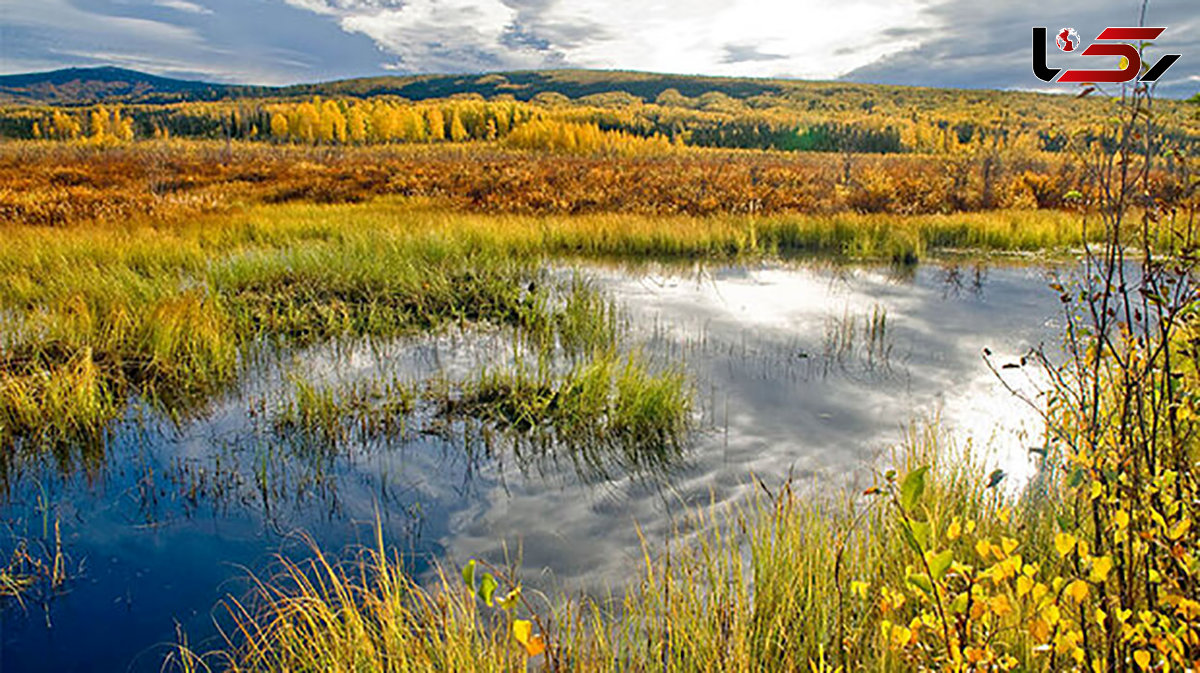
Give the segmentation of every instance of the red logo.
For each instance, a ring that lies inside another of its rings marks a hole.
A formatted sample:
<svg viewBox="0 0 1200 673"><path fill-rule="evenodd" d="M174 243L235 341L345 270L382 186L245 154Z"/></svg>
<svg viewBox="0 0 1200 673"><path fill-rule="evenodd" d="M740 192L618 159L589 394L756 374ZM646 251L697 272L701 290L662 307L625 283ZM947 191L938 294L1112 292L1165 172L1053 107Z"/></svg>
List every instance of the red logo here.
<svg viewBox="0 0 1200 673"><path fill-rule="evenodd" d="M1068 52L1074 51L1080 42L1078 34L1074 28L1063 28L1056 36L1056 45L1061 51Z"/></svg>
<svg viewBox="0 0 1200 673"><path fill-rule="evenodd" d="M1048 68L1046 52L1047 32L1046 27L1033 27L1033 70L1036 77L1047 82L1069 83L1093 82L1098 83L1117 83L1137 80L1141 82L1154 82L1181 57L1177 54L1165 54L1144 73L1140 75L1142 67L1140 50L1128 42L1147 42L1158 38L1167 28L1161 27L1108 27L1097 36L1096 42L1079 52L1083 56L1120 56L1119 69L1072 69L1064 71L1060 68ZM1075 52L1080 44L1079 36L1073 28L1064 28L1055 35L1056 44L1062 52Z"/></svg>

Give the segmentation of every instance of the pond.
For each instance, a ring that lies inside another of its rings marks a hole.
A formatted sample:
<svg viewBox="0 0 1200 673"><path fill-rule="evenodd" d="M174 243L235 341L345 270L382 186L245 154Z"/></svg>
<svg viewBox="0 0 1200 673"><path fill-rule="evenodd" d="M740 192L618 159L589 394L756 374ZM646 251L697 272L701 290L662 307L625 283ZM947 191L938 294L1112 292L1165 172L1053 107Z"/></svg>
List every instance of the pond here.
<svg viewBox="0 0 1200 673"><path fill-rule="evenodd" d="M1027 450L1041 443L1036 415L1004 389L982 360L984 347L1003 363L1040 344L1053 350L1062 331L1059 297L1046 287L1059 265L942 260L911 267L806 263L694 268L587 266L582 272L617 303L629 330L621 342L659 368L681 367L693 392L692 431L683 452L641 462L574 457L572 446L549 453L523 450L480 423L446 422L417 405L401 428L304 441L281 431L277 417L302 381L345 387L368 381L415 389L514 359L513 338L500 331L457 331L380 343L348 342L256 356L243 383L196 415L169 421L135 401L105 445L85 452L9 461L3 468L8 493L0 510L10 540L28 539L30 552L51 558L61 548L67 580L57 591L33 592L22 605L10 600L3 609L0 669L7 671L158 670L181 628L194 650L220 644L214 624L222 597L244 595L247 571L269 574L274 553L307 554L302 531L328 551L370 540L378 520L388 541L410 557L414 573L427 573L434 559L449 563L519 556L526 581L540 587L596 592L620 588L638 569L643 549L638 528L652 547L666 540L687 508L744 499L761 483L771 489L791 477L796 488L827 492L867 485L878 460L913 424L934 420L1008 472L1011 485L1033 473Z"/></svg>

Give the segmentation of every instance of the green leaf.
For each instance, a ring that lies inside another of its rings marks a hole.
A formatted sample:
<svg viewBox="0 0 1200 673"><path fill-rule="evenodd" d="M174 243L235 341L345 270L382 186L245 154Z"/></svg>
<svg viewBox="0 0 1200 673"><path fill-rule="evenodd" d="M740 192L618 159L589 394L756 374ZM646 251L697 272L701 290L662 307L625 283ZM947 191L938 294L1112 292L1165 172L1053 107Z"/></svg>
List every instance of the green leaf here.
<svg viewBox="0 0 1200 673"><path fill-rule="evenodd" d="M911 521L912 533L923 551L930 548L930 526L927 522L915 521Z"/></svg>
<svg viewBox="0 0 1200 673"><path fill-rule="evenodd" d="M939 581L944 577L950 566L953 560L953 552L950 550L946 550L941 553L934 556L929 562L930 569L934 581Z"/></svg>
<svg viewBox="0 0 1200 673"><path fill-rule="evenodd" d="M493 597L495 592L499 585L499 583L491 573L485 573L480 582L478 590L478 595L489 607L494 605L494 601Z"/></svg>
<svg viewBox="0 0 1200 673"><path fill-rule="evenodd" d="M919 555L923 553L922 547L914 535L910 527L905 523L901 528L902 537L906 543L913 551Z"/></svg>
<svg viewBox="0 0 1200 673"><path fill-rule="evenodd" d="M910 510L916 505L924 491L926 475L930 467L926 465L917 468L906 475L901 485L900 501L902 506L905 510Z"/></svg>
<svg viewBox="0 0 1200 673"><path fill-rule="evenodd" d="M966 612L969 602L969 597L967 593L959 593L950 604L949 609L953 614L960 614Z"/></svg>
<svg viewBox="0 0 1200 673"><path fill-rule="evenodd" d="M1076 527L1070 517L1064 514L1056 515L1056 520L1060 531L1065 532L1075 531Z"/></svg>
<svg viewBox="0 0 1200 673"><path fill-rule="evenodd" d="M908 575L907 579L908 583L920 589L928 595L933 595L934 592L933 585L928 576L923 573L916 573Z"/></svg>
<svg viewBox="0 0 1200 673"><path fill-rule="evenodd" d="M469 589L473 592L475 591L475 576L476 562L473 558L463 567L462 572L463 581Z"/></svg>

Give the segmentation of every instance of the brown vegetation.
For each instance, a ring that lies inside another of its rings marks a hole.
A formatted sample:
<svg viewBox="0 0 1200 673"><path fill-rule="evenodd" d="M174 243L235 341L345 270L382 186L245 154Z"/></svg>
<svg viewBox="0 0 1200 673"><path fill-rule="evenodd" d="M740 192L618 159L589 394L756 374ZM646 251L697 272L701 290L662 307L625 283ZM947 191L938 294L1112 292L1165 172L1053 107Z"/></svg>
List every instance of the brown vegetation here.
<svg viewBox="0 0 1200 673"><path fill-rule="evenodd" d="M616 213L658 214L801 213L877 212L904 214L954 213L1001 208L1052 208L1062 206L1066 193L1083 190L1082 171L1072 160L1047 154L1020 156L841 155L676 148L649 156L575 155L520 151L489 144L428 146L304 147L189 141L161 141L102 147L60 143L10 143L0 148L0 222L60 227L90 221L119 221L134 217L186 216L248 203L302 201L321 203L355 202L386 194L434 198L462 211L535 214ZM1176 178L1164 171L1151 179L1158 196L1165 199L1180 189Z"/></svg>

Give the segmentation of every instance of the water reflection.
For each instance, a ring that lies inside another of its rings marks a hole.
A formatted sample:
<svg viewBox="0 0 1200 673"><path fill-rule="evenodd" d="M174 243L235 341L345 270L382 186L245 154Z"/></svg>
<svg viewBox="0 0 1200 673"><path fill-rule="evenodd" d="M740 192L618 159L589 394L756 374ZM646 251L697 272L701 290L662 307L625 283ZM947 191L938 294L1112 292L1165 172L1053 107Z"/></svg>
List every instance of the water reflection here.
<svg viewBox="0 0 1200 673"><path fill-rule="evenodd" d="M213 635L210 609L223 594L237 590L238 565L261 568L274 550L298 551L288 533L303 528L329 549L365 538L378 511L389 539L409 551L418 573L437 559L497 558L519 550L531 582L599 592L623 584L642 557L638 527L653 546L671 534L673 517L686 507L744 497L753 474L771 484L791 475L825 489L862 482L873 458L897 441L913 417L937 415L966 440L995 447L994 460L1017 479L1030 473L1027 448L1038 440L1036 417L997 383L979 356L985 346L1002 359L1058 339L1058 302L1041 267L944 264L899 269L885 266L769 265L704 269L595 267L588 273L622 304L633 330L629 343L657 366L683 363L695 389L697 431L687 452L644 470L618 460L598 471L572 458L573 447L517 452L513 439L485 423L441 420L418 401L400 426L306 437L279 422L299 380L340 392L387 382L418 388L432 379L459 380L514 357L513 339L503 332L448 333L387 343L339 343L295 353L263 354L240 388L211 403L208 415L176 426L135 403L126 421L84 470L70 470L52 456L10 469L10 498L2 513L10 521L28 520L32 502L49 502L73 558L85 564L84 572L48 608L6 609L0 666L8 670L95 670L159 668L152 645L173 640L176 619L196 642Z"/></svg>

